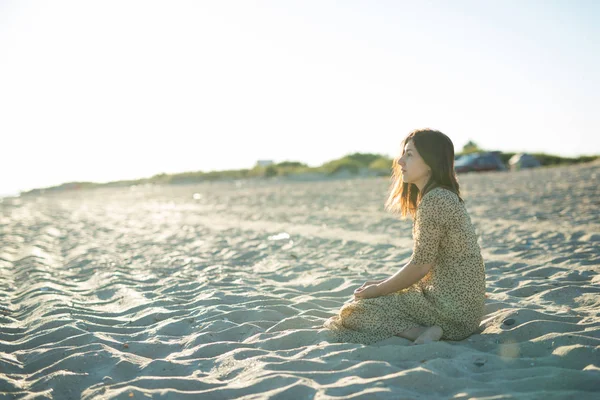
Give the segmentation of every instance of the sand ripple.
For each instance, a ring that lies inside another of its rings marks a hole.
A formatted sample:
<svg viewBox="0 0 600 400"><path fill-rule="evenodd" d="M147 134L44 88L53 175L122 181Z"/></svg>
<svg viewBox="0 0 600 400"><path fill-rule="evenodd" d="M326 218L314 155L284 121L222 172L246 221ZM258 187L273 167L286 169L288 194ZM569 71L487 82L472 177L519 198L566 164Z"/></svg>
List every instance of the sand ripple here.
<svg viewBox="0 0 600 400"><path fill-rule="evenodd" d="M174 187L139 187L3 200L0 204L0 393L9 398L61 399L124 398L296 399L300 398L431 399L503 398L526 399L596 398L600 389L600 249L599 165L587 165L528 171L461 176L464 197L479 235L487 266L488 312L479 333L461 342L443 342L411 347L406 339L392 338L372 346L330 342L321 323L344 304L362 281L391 275L411 255L411 222L396 220L383 211L387 179L358 179L328 182L217 183Z"/></svg>

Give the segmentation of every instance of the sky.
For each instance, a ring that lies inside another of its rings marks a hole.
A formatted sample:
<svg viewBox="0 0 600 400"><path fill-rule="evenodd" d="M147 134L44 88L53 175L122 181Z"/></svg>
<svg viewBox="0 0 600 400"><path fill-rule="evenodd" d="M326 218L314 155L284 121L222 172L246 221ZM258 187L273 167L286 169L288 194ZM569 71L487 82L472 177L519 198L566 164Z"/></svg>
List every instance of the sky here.
<svg viewBox="0 0 600 400"><path fill-rule="evenodd" d="M414 1L173 1L51 1L0 1L0 196L73 181L103 182L148 177L161 173L252 168L258 160L301 161L313 167L356 151L397 156L402 139L413 129L426 127L441 130L453 140L457 152L470 139L486 150L541 152L569 156L600 153L600 2L592 0Z"/></svg>

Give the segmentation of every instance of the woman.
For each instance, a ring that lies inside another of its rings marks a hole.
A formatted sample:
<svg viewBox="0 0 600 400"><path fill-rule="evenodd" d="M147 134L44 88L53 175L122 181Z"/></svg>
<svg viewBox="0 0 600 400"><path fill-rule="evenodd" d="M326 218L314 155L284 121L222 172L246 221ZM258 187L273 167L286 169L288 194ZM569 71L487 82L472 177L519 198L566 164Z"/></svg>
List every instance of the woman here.
<svg viewBox="0 0 600 400"><path fill-rule="evenodd" d="M413 232L414 245L412 257L396 274L384 280L367 282L354 291L354 301L343 306L338 315L327 320L325 324L337 340L368 344L396 335L412 340L416 345L442 339L453 340L463 340L477 330L484 312L485 290L485 269L475 231L459 193L459 187L454 170L454 148L450 138L438 131L426 129L412 131L403 141L401 157L394 161L391 190L385 208L404 217L409 214L413 220Z"/></svg>

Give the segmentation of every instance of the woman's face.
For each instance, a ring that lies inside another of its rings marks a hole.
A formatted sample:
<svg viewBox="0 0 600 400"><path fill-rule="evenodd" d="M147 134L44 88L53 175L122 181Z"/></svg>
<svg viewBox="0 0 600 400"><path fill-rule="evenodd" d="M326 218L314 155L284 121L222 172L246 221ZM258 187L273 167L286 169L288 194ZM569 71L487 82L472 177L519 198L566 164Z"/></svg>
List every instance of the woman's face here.
<svg viewBox="0 0 600 400"><path fill-rule="evenodd" d="M398 161L402 171L402 178L405 183L411 183L416 184L421 191L429 179L430 173L430 169L418 152L412 140L410 140L405 144L404 153Z"/></svg>

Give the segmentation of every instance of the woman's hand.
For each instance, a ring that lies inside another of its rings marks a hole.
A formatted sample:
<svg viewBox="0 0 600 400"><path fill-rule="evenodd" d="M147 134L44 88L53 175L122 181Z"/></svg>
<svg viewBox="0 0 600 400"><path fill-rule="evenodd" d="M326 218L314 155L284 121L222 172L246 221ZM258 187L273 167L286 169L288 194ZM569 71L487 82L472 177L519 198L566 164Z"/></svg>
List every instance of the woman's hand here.
<svg viewBox="0 0 600 400"><path fill-rule="evenodd" d="M364 285L354 291L354 297L360 299L365 299L379 297L381 294L379 287L377 284L372 284L365 287Z"/></svg>
<svg viewBox="0 0 600 400"><path fill-rule="evenodd" d="M371 285L375 285L380 283L384 281L386 279L381 279L383 280L376 280L368 281L362 284L359 289L362 289L366 287Z"/></svg>

